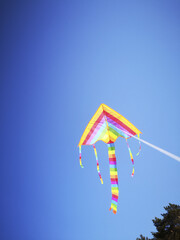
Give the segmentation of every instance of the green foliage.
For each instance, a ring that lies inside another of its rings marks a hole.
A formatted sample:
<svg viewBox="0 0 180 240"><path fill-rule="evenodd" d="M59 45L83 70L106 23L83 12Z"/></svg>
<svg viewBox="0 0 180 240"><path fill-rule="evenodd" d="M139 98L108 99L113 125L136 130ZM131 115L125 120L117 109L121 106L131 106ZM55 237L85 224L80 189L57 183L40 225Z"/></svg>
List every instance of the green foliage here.
<svg viewBox="0 0 180 240"><path fill-rule="evenodd" d="M140 238L136 238L136 240L152 240L147 237L145 237L142 235L140 235Z"/></svg>
<svg viewBox="0 0 180 240"><path fill-rule="evenodd" d="M153 238L151 239L145 238L144 236L140 235L140 238L135 239L138 240L180 240L180 206L175 204L170 204L166 207L163 208L167 211L165 212L167 213L161 214L163 218L161 219L156 217L154 218L156 219L152 220L156 228L157 232L152 232Z"/></svg>
<svg viewBox="0 0 180 240"><path fill-rule="evenodd" d="M173 204L169 204L169 206L163 208L168 212L164 214L161 214L163 218L162 219L158 218L154 218L153 222L157 230L157 232L152 232L152 235L156 238L154 239L173 240L180 240L180 206L178 205Z"/></svg>

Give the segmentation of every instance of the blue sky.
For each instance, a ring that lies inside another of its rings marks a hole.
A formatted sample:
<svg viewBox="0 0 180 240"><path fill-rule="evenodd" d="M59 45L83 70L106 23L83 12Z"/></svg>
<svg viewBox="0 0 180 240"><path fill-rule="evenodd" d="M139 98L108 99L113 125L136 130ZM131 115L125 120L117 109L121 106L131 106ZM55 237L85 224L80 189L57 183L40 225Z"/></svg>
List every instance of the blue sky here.
<svg viewBox="0 0 180 240"><path fill-rule="evenodd" d="M135 163L135 176L131 178L132 167L127 147L124 139L118 139L115 144L119 179L119 196L118 211L116 215L109 211L111 195L107 145L100 141L96 145L104 185L101 185L96 169L96 162L92 146L82 146L82 159L84 170L79 165L77 145L87 124L101 103L105 103L128 119L143 133L142 138L179 156L180 156L179 140L180 130L179 126L180 118L179 108L180 74L180 19L179 15L180 7L179 1L154 0L150 1L101 1L1 1L1 43L0 47L1 57L0 105L1 109L1 143L0 180L1 194L0 239L5 240L17 239L22 240L73 240L95 239L133 240L141 234L151 237L151 231L155 231L152 220L155 216L159 217L168 203L180 204L179 177L180 163L142 144L141 154L137 157L138 143L135 139L129 140Z"/></svg>

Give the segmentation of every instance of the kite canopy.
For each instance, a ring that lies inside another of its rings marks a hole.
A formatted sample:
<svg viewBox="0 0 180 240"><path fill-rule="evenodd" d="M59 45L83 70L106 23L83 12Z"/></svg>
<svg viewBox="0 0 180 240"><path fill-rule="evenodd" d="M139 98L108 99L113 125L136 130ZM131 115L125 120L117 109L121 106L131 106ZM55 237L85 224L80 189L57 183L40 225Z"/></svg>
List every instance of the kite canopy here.
<svg viewBox="0 0 180 240"><path fill-rule="evenodd" d="M120 114L115 111L106 105L102 103L88 124L82 136L78 145L78 146L85 145L91 145L95 144L98 140L101 140L106 143L112 143L116 141L116 140L119 136L127 139L133 136L138 135L141 133L136 127Z"/></svg>
<svg viewBox="0 0 180 240"><path fill-rule="evenodd" d="M136 135L137 135L139 139L139 136L141 132L131 123L125 118L121 115L106 105L102 103L88 124L82 136L78 145L79 147L79 158L81 167L83 167L81 160L81 145L93 145L97 163L97 169L102 185L103 182L99 168L97 153L96 149L94 144L98 141L101 140L106 143L108 147L109 163L110 171L111 187L112 197L110 210L112 209L115 214L117 211L117 205L119 193L118 184L118 179L117 166L115 152L115 147L114 143L118 137L121 137L127 139ZM128 148L130 155L132 163L134 164L133 157L128 143L127 141ZM133 166L132 177L134 174L134 168ZM139 151L140 153L141 145Z"/></svg>

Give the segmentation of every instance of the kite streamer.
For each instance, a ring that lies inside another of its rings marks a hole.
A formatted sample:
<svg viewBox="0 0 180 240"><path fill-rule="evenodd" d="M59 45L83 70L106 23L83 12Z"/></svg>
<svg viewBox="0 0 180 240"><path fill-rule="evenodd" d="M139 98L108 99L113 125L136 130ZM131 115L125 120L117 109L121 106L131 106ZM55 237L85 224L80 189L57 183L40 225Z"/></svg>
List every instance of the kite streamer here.
<svg viewBox="0 0 180 240"><path fill-rule="evenodd" d="M81 146L79 146L79 159L80 165L83 169L83 167L81 159Z"/></svg>
<svg viewBox="0 0 180 240"><path fill-rule="evenodd" d="M118 177L117 168L115 152L115 147L114 143L111 143L106 145L108 145L109 165L110 171L111 189L112 197L111 203L111 206L109 210L113 209L113 213L116 214L117 210L117 205L119 193L118 184Z"/></svg>
<svg viewBox="0 0 180 240"><path fill-rule="evenodd" d="M138 134L139 144L139 152L135 155L138 156L141 150L141 145L140 138L140 134Z"/></svg>
<svg viewBox="0 0 180 240"><path fill-rule="evenodd" d="M103 182L99 168L99 165L97 153L94 143L93 145L94 151L96 159L97 165L97 171L100 178L102 185L103 183Z"/></svg>
<svg viewBox="0 0 180 240"><path fill-rule="evenodd" d="M127 141L127 138L126 141L128 148L130 156L133 166L133 170L131 175L133 178L134 174L134 161L130 147Z"/></svg>

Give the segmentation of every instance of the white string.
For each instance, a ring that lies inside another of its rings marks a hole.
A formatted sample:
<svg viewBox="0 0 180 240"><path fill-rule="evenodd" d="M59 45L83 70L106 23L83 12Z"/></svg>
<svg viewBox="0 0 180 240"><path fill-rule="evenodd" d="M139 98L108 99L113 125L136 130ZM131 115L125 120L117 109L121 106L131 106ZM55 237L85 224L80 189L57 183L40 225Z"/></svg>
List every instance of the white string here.
<svg viewBox="0 0 180 240"><path fill-rule="evenodd" d="M121 129L121 131L134 138L153 148L172 158L179 162L180 162L180 157L173 154L167 151L152 144L146 141L135 136L134 136L128 132L126 132Z"/></svg>

